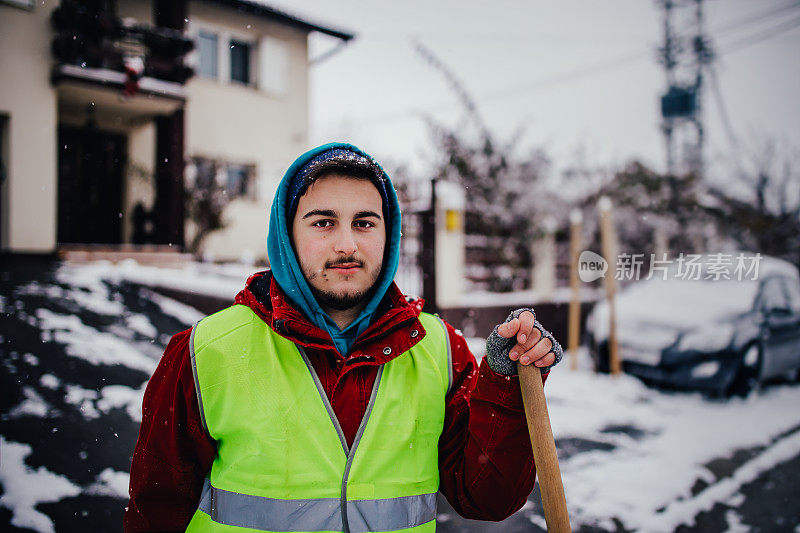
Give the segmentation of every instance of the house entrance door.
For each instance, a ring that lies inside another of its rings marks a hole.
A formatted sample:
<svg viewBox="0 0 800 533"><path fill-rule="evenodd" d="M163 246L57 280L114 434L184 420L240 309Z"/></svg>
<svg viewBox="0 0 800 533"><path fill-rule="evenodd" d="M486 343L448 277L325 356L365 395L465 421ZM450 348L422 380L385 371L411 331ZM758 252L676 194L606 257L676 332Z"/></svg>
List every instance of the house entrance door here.
<svg viewBox="0 0 800 533"><path fill-rule="evenodd" d="M122 240L122 196L123 174L126 158L126 138L121 135L101 131L91 126L80 128L61 126L58 133L59 160L58 175L58 220L57 239L60 244L120 244Z"/></svg>

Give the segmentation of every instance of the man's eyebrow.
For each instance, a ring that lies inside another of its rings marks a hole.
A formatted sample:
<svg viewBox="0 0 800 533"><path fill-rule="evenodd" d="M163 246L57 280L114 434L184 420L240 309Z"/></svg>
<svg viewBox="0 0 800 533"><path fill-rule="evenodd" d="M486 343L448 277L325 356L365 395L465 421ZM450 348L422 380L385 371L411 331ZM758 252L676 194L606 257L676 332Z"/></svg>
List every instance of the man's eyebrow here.
<svg viewBox="0 0 800 533"><path fill-rule="evenodd" d="M328 209L316 209L308 212L301 218L306 219L315 216L321 216L334 218L338 218L338 217L335 211Z"/></svg>
<svg viewBox="0 0 800 533"><path fill-rule="evenodd" d="M356 213L354 217L355 218L359 218L374 217L380 219L381 219L381 215L373 211L361 211L357 213Z"/></svg>

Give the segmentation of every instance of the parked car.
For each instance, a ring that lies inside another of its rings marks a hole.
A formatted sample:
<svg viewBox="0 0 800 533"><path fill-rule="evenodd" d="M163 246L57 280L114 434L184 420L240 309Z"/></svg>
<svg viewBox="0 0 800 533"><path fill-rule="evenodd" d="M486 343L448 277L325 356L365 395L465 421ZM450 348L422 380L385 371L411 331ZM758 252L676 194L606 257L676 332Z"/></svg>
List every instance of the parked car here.
<svg viewBox="0 0 800 533"><path fill-rule="evenodd" d="M633 282L618 293L615 299L618 347L623 370L648 382L679 388L701 390L714 394L735 393L745 395L764 380L786 375L796 379L800 373L800 276L796 267L782 260L761 255L757 279L713 279L710 256L703 256L700 262L702 272L695 281L677 277L673 267L664 280L660 274L647 281ZM608 353L609 307L605 300L595 306L587 320L587 331L591 353L599 370L608 371Z"/></svg>

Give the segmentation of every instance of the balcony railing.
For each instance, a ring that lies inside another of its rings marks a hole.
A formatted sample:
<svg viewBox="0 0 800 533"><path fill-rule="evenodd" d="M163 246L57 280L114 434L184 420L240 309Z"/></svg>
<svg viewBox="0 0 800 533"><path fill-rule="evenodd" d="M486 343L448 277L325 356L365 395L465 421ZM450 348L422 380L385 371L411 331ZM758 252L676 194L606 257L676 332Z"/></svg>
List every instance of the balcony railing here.
<svg viewBox="0 0 800 533"><path fill-rule="evenodd" d="M193 41L178 30L151 26L134 22L129 19L119 19L110 11L109 2L62 0L61 5L54 10L51 21L56 33L52 43L52 52L55 59L60 65L72 65L84 68L103 69L124 72L133 68L138 71L135 75L182 84L194 74L193 69L184 64L184 58L194 47Z"/></svg>

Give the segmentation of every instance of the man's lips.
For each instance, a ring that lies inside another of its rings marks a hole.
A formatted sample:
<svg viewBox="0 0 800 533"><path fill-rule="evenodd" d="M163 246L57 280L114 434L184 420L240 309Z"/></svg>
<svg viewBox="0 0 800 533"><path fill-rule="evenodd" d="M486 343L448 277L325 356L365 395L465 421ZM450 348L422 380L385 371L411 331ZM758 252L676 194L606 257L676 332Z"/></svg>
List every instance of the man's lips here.
<svg viewBox="0 0 800 533"><path fill-rule="evenodd" d="M355 262L349 263L340 263L328 266L328 268L333 270L339 273L346 274L354 273L362 267L361 263Z"/></svg>

